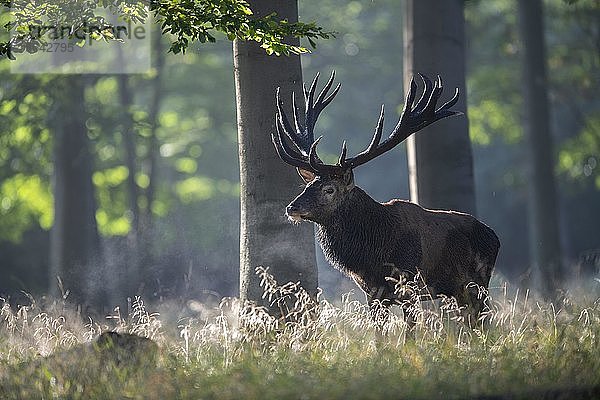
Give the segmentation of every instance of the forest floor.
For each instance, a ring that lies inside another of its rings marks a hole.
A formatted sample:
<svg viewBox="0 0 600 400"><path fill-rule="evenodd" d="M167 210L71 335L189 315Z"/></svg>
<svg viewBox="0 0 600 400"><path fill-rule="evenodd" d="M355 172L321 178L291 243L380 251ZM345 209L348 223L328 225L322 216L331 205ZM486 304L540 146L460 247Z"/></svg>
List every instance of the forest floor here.
<svg viewBox="0 0 600 400"><path fill-rule="evenodd" d="M137 297L127 318L116 315L99 322L76 315L60 302L44 305L33 302L27 306L13 307L6 302L2 303L0 326L0 398L5 399L401 399L447 399L458 398L491 399L542 398L549 399L600 399L600 302L596 287L584 293L566 295L558 306L535 300L528 292L509 291L504 287L492 289L484 325L472 329L464 323L463 314L452 299L442 299L423 307L415 305L417 322L410 334L399 312L393 314L379 331L381 321L374 322L363 304L345 295L337 305L324 300L315 302L295 285L278 286L265 274L266 295L276 302L285 310L286 321L272 317L259 307L241 307L238 299L226 299L215 309L204 308L195 315L182 318L174 311L153 312ZM150 340L125 335L106 341L107 331L130 333Z"/></svg>

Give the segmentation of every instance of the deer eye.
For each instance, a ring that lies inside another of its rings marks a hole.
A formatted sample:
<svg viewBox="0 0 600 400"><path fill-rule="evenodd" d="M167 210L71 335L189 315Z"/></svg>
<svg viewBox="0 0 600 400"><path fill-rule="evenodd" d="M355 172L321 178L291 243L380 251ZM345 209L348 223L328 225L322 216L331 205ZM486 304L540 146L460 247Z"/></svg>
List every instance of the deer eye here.
<svg viewBox="0 0 600 400"><path fill-rule="evenodd" d="M327 194L333 194L335 190L333 187L327 187L322 190Z"/></svg>

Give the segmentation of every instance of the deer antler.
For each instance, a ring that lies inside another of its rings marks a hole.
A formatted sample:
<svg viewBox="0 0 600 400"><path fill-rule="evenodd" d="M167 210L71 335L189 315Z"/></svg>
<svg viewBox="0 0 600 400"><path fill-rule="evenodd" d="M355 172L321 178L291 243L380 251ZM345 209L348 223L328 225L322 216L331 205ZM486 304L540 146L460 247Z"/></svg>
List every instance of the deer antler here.
<svg viewBox="0 0 600 400"><path fill-rule="evenodd" d="M436 110L437 102L443 91L441 78L438 76L434 84L424 74L419 74L424 84L424 92L417 103L413 108L413 103L416 95L417 85L413 78L410 84L410 89L400 118L397 124L386 140L380 143L384 122L384 107L382 107L374 135L369 146L362 152L353 157L345 159L341 162L341 166L348 168L354 168L365 163L390 150L414 133L439 120L448 117L463 114L460 112L450 110L450 108L455 105L459 97L459 91L457 87L453 98L444 104Z"/></svg>
<svg viewBox="0 0 600 400"><path fill-rule="evenodd" d="M333 84L335 77L335 71L333 71L328 81L315 100L314 97L320 73L316 74L308 90L303 84L305 104L305 126L302 128L298 109L296 105L295 93L292 94L292 106L294 113L294 121L295 131L292 127L283 109L283 103L277 89L277 115L280 128L305 157L307 157L310 149L315 140L314 137L314 128L319 115L323 110L335 97L340 90L341 84L338 84L332 93L327 95Z"/></svg>
<svg viewBox="0 0 600 400"><path fill-rule="evenodd" d="M292 105L294 112L295 132L282 108L283 106L278 89L277 96L276 133L272 133L272 139L278 154L282 160L291 165L318 173L330 173L339 174L363 164L390 150L414 133L439 120L448 117L463 114L449 109L458 102L459 94L458 87L452 99L436 109L437 102L443 91L442 81L439 75L434 83L423 74L419 74L424 84L424 92L414 106L417 88L417 84L412 78L410 85L410 89L399 121L386 140L381 143L384 121L384 109L383 105L371 142L368 147L354 157L346 158L347 148L344 141L337 166L322 163L315 150L321 138L314 140L314 127L320 113L333 99L340 89L340 83L328 97L327 94L333 83L335 72L333 72L329 80L315 101L314 96L319 75L315 76L309 90L304 87L305 107L305 127L301 126L294 96L292 96ZM291 147L283 137L284 133L296 147Z"/></svg>

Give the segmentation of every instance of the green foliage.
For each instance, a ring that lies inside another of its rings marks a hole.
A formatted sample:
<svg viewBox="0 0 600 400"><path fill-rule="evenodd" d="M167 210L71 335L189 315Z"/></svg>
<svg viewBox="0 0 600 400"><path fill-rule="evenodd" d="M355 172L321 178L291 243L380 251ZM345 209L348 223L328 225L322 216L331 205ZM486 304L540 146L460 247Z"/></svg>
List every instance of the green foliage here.
<svg viewBox="0 0 600 400"><path fill-rule="evenodd" d="M472 142L478 145L486 146L491 144L491 137L490 132L506 132L506 140L512 143L519 141L521 137L521 128L519 123L511 113L510 106L504 103L493 100L484 100L469 109L470 134Z"/></svg>
<svg viewBox="0 0 600 400"><path fill-rule="evenodd" d="M235 209L239 194L236 153L235 108L230 100L233 96L232 84L232 77L226 67L230 62L231 47L220 41L209 52L197 53L198 44L194 44L194 50L180 57L167 57L165 69L162 73L164 91L157 120L157 160L158 178L150 182L149 158L153 139L151 128L154 122L149 114L149 103L151 99L150 85L156 71L146 76L130 77L127 81L134 97L126 111L131 116L133 124L130 128L136 148L135 179L139 192L137 202L141 212L150 212L156 223L161 225L161 240L154 249L157 253L166 252L181 242L176 231L195 229L189 236L193 239L195 248L207 253L223 240L223 212L229 213L228 208ZM87 124L96 160L96 170L93 176L98 208L96 216L100 233L107 238L129 234L132 218L127 186L129 172L124 164L124 133L128 119L123 117L123 108L119 100L119 86L116 76L104 76L89 87L86 96L86 104L91 114ZM147 191L151 184L156 188L152 203L148 204ZM171 221L179 218L186 222L174 226Z"/></svg>
<svg viewBox="0 0 600 400"><path fill-rule="evenodd" d="M600 151L600 114L594 114L588 120L580 134L568 140L563 146L559 154L559 170L567 175L571 178L578 180L593 179L596 187L600 191L600 167L598 166Z"/></svg>
<svg viewBox="0 0 600 400"><path fill-rule="evenodd" d="M24 232L35 226L39 226L46 230L51 228L53 217L53 200L50 192L51 156L51 135L45 124L44 117L52 100L37 87L21 92L18 87L30 88L33 82L29 79L16 79L7 84L0 85L0 125L3 129L0 133L0 240L8 240L12 242L19 242ZM0 75L5 73L0 64Z"/></svg>
<svg viewBox="0 0 600 400"><path fill-rule="evenodd" d="M218 31L224 33L229 40L239 39L258 42L268 54L282 55L306 53L308 49L301 46L287 44L287 37L306 38L312 46L316 46L315 39L328 39L333 35L312 23L290 22L286 20L280 20L275 13L261 17L255 17L248 3L242 0L186 0L182 1L164 0L155 0L150 2L150 9L155 13L164 33L169 33L175 35L176 39L171 46L171 51L175 53L184 52L191 42L197 41L201 43L217 41L213 32Z"/></svg>
<svg viewBox="0 0 600 400"><path fill-rule="evenodd" d="M85 43L84 37L88 37L94 40L115 40L114 31L111 25L105 16L98 12L100 8L106 9L124 19L135 21L140 21L148 17L144 2L121 0L81 1L63 0L49 2L44 0L14 0L6 7L10 6L11 19L4 27L11 32L11 41L0 44L0 55L7 55L10 59L15 59L15 53L35 53L54 35L61 35L64 28L68 38L81 44Z"/></svg>
<svg viewBox="0 0 600 400"><path fill-rule="evenodd" d="M468 62L471 70L467 77L468 109L470 135L473 142L480 145L490 145L495 137L514 144L520 142L523 134L521 128L522 112L522 103L520 85L520 67L518 35L516 25L516 10L512 1L500 0L491 2L483 1L472 3L467 3L465 12L468 30L467 35L478 40L473 40ZM500 14L504 18L497 18Z"/></svg>
<svg viewBox="0 0 600 400"><path fill-rule="evenodd" d="M324 300L316 302L293 282L280 286L263 270L265 295L285 310L285 319L274 318L263 309L229 298L223 299L219 307L195 303L196 314L181 319L180 306L159 305L163 314L151 313L138 297L134 301L131 314L127 317L116 314L100 321L81 321L79 316L60 303L45 308L34 302L28 306L13 308L6 302L0 304L0 395L4 398L86 398L279 399L283 398L332 399L363 398L376 399L403 398L420 399L443 398L581 398L598 390L600 362L600 301L588 298L567 298L557 307L502 289L488 299L491 309L487 316L489 323L485 328L472 329L461 322L461 312L449 298L427 308L417 307L419 317L412 338L406 335L407 325L395 313L384 325L371 319L366 306L345 295L338 306ZM157 363L152 349L142 340L121 352L116 348L100 349L88 342L107 330L130 333L153 339L160 347Z"/></svg>
<svg viewBox="0 0 600 400"><path fill-rule="evenodd" d="M172 34L175 38L169 49L174 53L184 52L192 42L216 42L216 33L221 33L231 40L238 39L258 42L268 54L281 55L308 53L308 48L288 43L289 38L306 38L312 47L316 46L316 39L328 39L334 35L313 23L291 22L279 18L275 13L257 18L245 0L150 0L148 9L145 2L120 0L73 1L67 0L48 2L44 0L15 0L10 5L10 20L4 27L11 32L10 41L0 42L0 56L5 55L14 60L16 54L25 52L34 53L65 28L66 37L81 45L85 45L85 38L96 40L115 40L114 28L103 14L103 10L107 10L112 14L128 21L139 22L149 17L148 10L155 16L164 33Z"/></svg>
<svg viewBox="0 0 600 400"><path fill-rule="evenodd" d="M101 234L107 236L124 236L131 230L130 217L128 215L127 203L125 195L124 185L129 173L128 169L124 166L120 165L115 167L97 171L93 175L93 182L96 189L96 194L98 201L98 209L96 213L96 220L98 225L98 229Z"/></svg>
<svg viewBox="0 0 600 400"><path fill-rule="evenodd" d="M174 188L177 195L184 204L206 200L213 198L219 193L223 196L228 196L235 197L239 196L239 184L235 184L225 180L215 180L207 177L195 175L197 176L190 177L176 183Z"/></svg>
<svg viewBox="0 0 600 400"><path fill-rule="evenodd" d="M3 181L0 185L0 240L8 240L14 242L19 242L24 232L31 228L32 225L39 224L42 228L47 230L51 228L53 220L53 203L50 188L47 182L42 182L38 175L28 176L19 173Z"/></svg>
<svg viewBox="0 0 600 400"><path fill-rule="evenodd" d="M562 0L545 1L546 20L547 64L549 83L548 87L553 119L552 127L559 153L557 168L567 180L595 182L597 175L595 156L599 152L596 144L599 133L597 127L597 113L593 113L598 106L597 94L600 70L599 35L595 22L600 15L600 3L596 0L583 0L566 5ZM469 113L471 138L475 144L490 145L497 138L510 145L520 144L522 140L523 107L521 94L520 57L521 48L516 25L516 12L513 2L505 0L487 2L483 1L467 3L466 16L468 23L468 34L471 38L472 48L470 55L471 70L468 75Z"/></svg>
<svg viewBox="0 0 600 400"><path fill-rule="evenodd" d="M600 148L600 116L597 111L599 104L597 95L600 85L600 33L597 22L600 17L600 2L596 0L583 0L572 2L567 7L556 0L549 3L548 14L552 21L558 21L547 35L549 48L548 59L551 81L555 89L552 93L559 114L558 121L558 128L565 140L559 145L558 170L566 180L575 182L580 188L593 187L600 190L600 176L597 165Z"/></svg>

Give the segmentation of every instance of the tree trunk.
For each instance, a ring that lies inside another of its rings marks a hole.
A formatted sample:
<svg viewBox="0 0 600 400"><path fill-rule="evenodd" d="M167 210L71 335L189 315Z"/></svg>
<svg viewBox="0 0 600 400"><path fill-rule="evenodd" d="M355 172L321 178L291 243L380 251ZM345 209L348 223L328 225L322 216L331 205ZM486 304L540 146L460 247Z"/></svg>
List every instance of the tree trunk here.
<svg viewBox="0 0 600 400"><path fill-rule="evenodd" d="M281 284L289 281L298 282L310 293L316 293L317 275L314 241L314 230L312 224L292 225L285 219L285 207L299 192L301 182L294 169L283 163L278 157L271 141L271 133L275 128L275 88L280 87L283 98L290 98L292 90L300 96L302 78L300 56L279 57L269 56L255 42L244 42L235 40L234 45L234 58L238 130L241 191L240 266L240 295L242 299L264 303L260 281L255 273L256 266L266 266ZM275 11L282 18L286 18L291 22L298 19L297 1L293 0L255 0L249 2L253 11L260 17Z"/></svg>
<svg viewBox="0 0 600 400"><path fill-rule="evenodd" d="M54 222L51 232L51 266L50 289L51 293L57 294L57 276L61 278L64 290L70 291L69 299L77 304L94 302L92 288L99 287L94 280L92 267L99 256L99 239L95 217L96 206L92 181L92 157L90 153L86 125L87 114L85 108L84 94L85 86L83 76L74 75L57 78L55 82L55 93L54 104L49 123L52 129L54 145L54 170L53 174L54 208Z"/></svg>
<svg viewBox="0 0 600 400"><path fill-rule="evenodd" d="M159 25L156 25L152 32L152 45L154 57L154 66L156 73L151 81L151 98L148 119L152 123L148 146L148 153L145 162L146 163L149 177L149 183L145 192L147 205L142 214L142 230L144 237L144 244L149 245L152 239L153 231L152 203L155 199L156 188L158 179L158 167L159 143L157 133L160 123L159 119L161 103L163 98L163 77L166 60L165 56L166 50ZM151 250L147 247L146 251Z"/></svg>
<svg viewBox="0 0 600 400"><path fill-rule="evenodd" d="M127 238L127 251L124 258L126 273L123 280L121 280L119 298L122 299L139 294L138 290L141 284L141 270L139 241L140 219L140 215L138 203L138 188L135 179L137 159L136 152L135 133L133 129L133 117L130 110L133 103L133 94L129 86L129 77L123 73L116 76L118 83L119 95L121 106L120 124L122 128L122 132L125 151L124 157L126 166L128 170L127 185L127 190L129 206L129 211L131 214L131 228Z"/></svg>
<svg viewBox="0 0 600 400"><path fill-rule="evenodd" d="M125 145L125 152L124 156L126 166L128 169L127 188L129 207L131 214L131 230L130 234L134 247L137 239L139 228L139 222L138 189L135 179L135 175L137 171L136 164L137 163L135 133L133 129L133 118L130 110L133 103L133 94L129 86L129 80L127 75L123 74L116 75L118 84L122 115L120 116L122 129L123 141Z"/></svg>
<svg viewBox="0 0 600 400"><path fill-rule="evenodd" d="M159 140L157 134L160 123L160 114L161 104L164 97L163 93L164 85L164 72L166 60L166 49L160 29L160 25L155 24L152 33L153 67L156 72L150 82L150 102L148 112L148 119L151 125L149 137L147 143L148 151L143 162L143 169L147 174L149 178L148 186L143 193L146 201L145 208L140 210L140 236L138 241L140 250L140 262L143 268L150 270L154 268L156 251L154 247L156 241L154 220L152 206L156 198L159 175Z"/></svg>
<svg viewBox="0 0 600 400"><path fill-rule="evenodd" d="M438 75L442 76L447 99L451 97L457 86L462 94L454 109L465 112L465 116L446 119L430 126L408 139L407 144L410 182L411 200L429 208L456 210L475 214L476 210L472 158L466 113L464 14L463 0L405 0L404 19L404 76L405 88L409 87L410 80L414 75L420 84L419 72L434 78Z"/></svg>
<svg viewBox="0 0 600 400"><path fill-rule="evenodd" d="M525 128L530 165L529 170L529 197L530 255L532 266L544 295L551 299L555 297L562 280L560 245L557 211L556 186L554 179L554 153L550 128L547 88L546 65L543 20L543 7L541 0L518 0L519 27L523 46L523 77L525 120Z"/></svg>

